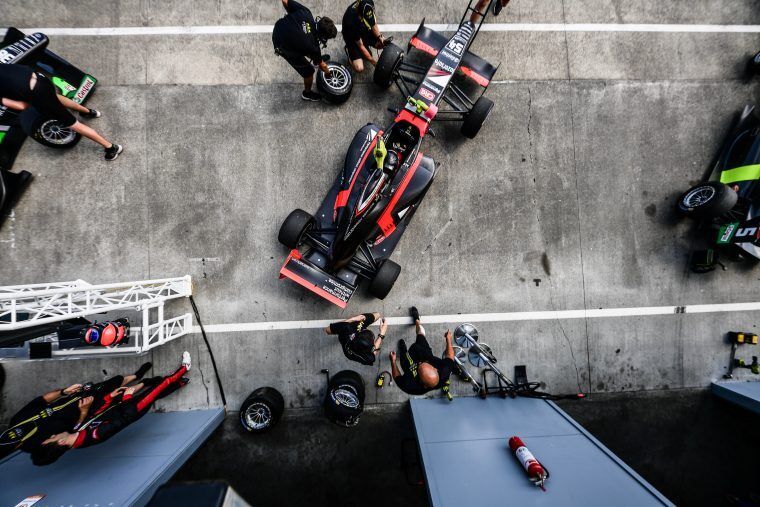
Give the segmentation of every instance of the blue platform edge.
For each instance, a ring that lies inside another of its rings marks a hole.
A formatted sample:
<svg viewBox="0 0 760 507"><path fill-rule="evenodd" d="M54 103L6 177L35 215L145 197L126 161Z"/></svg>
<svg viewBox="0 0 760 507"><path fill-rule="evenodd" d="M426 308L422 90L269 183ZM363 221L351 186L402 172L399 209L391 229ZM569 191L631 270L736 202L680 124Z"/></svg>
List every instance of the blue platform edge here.
<svg viewBox="0 0 760 507"><path fill-rule="evenodd" d="M555 404L544 400L521 398L514 399L463 397L450 402L442 399L411 399L410 403L430 504L435 507L469 504L482 506L579 505L587 506L630 505L674 505ZM545 494L529 483L522 468L508 449L507 438L513 434L521 437L551 473Z"/></svg>
<svg viewBox="0 0 760 507"><path fill-rule="evenodd" d="M711 383L711 389L713 394L730 402L755 413L760 414L760 381L717 381Z"/></svg>
<svg viewBox="0 0 760 507"><path fill-rule="evenodd" d="M16 453L0 462L0 475L2 482L0 489L0 505L14 506L29 495L42 494L46 496L35 507L80 505L123 506L142 507L148 503L157 489L171 478L224 420L225 410L220 407L211 409L170 412L151 412L104 443L83 449L71 450L55 463L45 467L35 467L27 453Z"/></svg>

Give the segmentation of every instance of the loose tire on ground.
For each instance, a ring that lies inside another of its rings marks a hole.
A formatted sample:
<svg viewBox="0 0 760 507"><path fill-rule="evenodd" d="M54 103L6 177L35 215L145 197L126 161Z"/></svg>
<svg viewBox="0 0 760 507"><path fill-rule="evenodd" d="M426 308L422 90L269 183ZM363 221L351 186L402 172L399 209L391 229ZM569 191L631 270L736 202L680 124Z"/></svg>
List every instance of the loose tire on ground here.
<svg viewBox="0 0 760 507"><path fill-rule="evenodd" d="M699 184L693 187L680 196L677 202L677 210L684 215L699 218L709 218L716 217L731 210L736 204L738 197L735 191L723 183L711 181Z"/></svg>
<svg viewBox="0 0 760 507"><path fill-rule="evenodd" d="M300 243L304 233L314 224L314 218L310 214L300 209L294 209L288 216L281 225L278 235L278 241L285 246L291 249L297 248Z"/></svg>
<svg viewBox="0 0 760 507"><path fill-rule="evenodd" d="M316 81L318 90L327 101L336 104L340 104L346 102L351 94L353 86L353 81L351 72L347 67L337 62L329 61L327 65L329 69L329 74L327 75L319 69L317 72Z"/></svg>
<svg viewBox="0 0 760 507"><path fill-rule="evenodd" d="M387 88L391 86L397 74L397 70L404 57L404 52L400 47L390 42L383 50L376 64L373 75L373 82L382 88Z"/></svg>
<svg viewBox="0 0 760 507"><path fill-rule="evenodd" d="M380 299L384 299L392 289L401 271L401 267L396 263L391 260L386 260L381 266L374 278L372 280L369 289L370 294L374 297Z"/></svg>
<svg viewBox="0 0 760 507"><path fill-rule="evenodd" d="M323 403L325 414L330 421L338 425L346 427L352 427L358 425L360 416L363 411L363 404L365 397L365 386L362 377L356 372L349 370L344 370L334 375L329 381L326 395Z"/></svg>
<svg viewBox="0 0 760 507"><path fill-rule="evenodd" d="M482 126L488 118L494 106L494 102L485 97L481 96L475 103L470 111L466 115L460 129L462 135L470 139L475 138Z"/></svg>
<svg viewBox="0 0 760 507"><path fill-rule="evenodd" d="M81 139L81 135L73 131L71 127L65 127L55 120L46 120L41 125L34 133L31 137L36 141L44 146L56 149L66 149L74 147Z"/></svg>
<svg viewBox="0 0 760 507"><path fill-rule="evenodd" d="M239 414L240 420L244 429L251 433L263 433L275 426L280 419L284 411L284 400L281 394L273 388L269 387L263 387L255 390L248 396L241 406Z"/></svg>

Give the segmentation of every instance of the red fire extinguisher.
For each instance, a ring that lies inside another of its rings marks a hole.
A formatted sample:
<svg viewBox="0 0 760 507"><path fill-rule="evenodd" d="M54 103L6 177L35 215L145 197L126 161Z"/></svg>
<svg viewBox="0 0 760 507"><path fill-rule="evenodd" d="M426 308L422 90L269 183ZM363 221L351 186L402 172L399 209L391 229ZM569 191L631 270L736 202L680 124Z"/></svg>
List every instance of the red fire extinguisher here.
<svg viewBox="0 0 760 507"><path fill-rule="evenodd" d="M519 437L513 436L509 439L508 443L511 450L520 462L527 473L529 480L544 491L544 484L550 475L548 471L534 456Z"/></svg>

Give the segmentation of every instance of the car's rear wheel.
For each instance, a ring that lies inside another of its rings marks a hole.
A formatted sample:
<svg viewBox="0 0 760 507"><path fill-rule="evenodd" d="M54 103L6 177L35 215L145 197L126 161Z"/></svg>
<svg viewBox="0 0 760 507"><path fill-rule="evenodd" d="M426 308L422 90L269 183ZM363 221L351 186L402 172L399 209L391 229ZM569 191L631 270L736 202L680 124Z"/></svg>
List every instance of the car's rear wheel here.
<svg viewBox="0 0 760 507"><path fill-rule="evenodd" d="M373 81L379 86L383 88L389 88L398 74L398 68L404 57L404 51L399 47L392 43L388 43L384 48L377 62L373 75Z"/></svg>
<svg viewBox="0 0 760 507"><path fill-rule="evenodd" d="M45 120L32 136L34 140L47 147L58 149L66 149L74 146L81 140L81 135L76 132L69 126L63 126L56 120Z"/></svg>
<svg viewBox="0 0 760 507"><path fill-rule="evenodd" d="M384 299L392 289L401 271L401 267L396 263L391 260L386 260L382 265L371 282L369 289L372 296L379 299Z"/></svg>
<svg viewBox="0 0 760 507"><path fill-rule="evenodd" d="M284 400L281 394L273 388L269 387L263 387L255 390L248 396L241 406L239 415L242 426L248 431L252 433L263 433L271 429L280 419L284 411Z"/></svg>
<svg viewBox="0 0 760 507"><path fill-rule="evenodd" d="M731 210L735 206L738 199L737 193L732 189L723 183L710 181L700 184L690 189L679 197L677 204L677 210L685 215L700 218L709 218L716 217Z"/></svg>
<svg viewBox="0 0 760 507"><path fill-rule="evenodd" d="M353 84L352 76L350 71L346 66L333 61L327 62L328 72L326 73L319 70L316 77L317 87L319 91L326 100L335 104L340 104L346 102L350 96L352 90Z"/></svg>
<svg viewBox="0 0 760 507"><path fill-rule="evenodd" d="M475 103L470 111L466 114L460 130L462 135L470 139L475 138L482 126L488 118L495 104L490 99L481 96Z"/></svg>
<svg viewBox="0 0 760 507"><path fill-rule="evenodd" d="M285 246L291 249L298 247L301 242L302 238L306 231L312 227L314 223L314 218L308 213L300 209L295 209L290 213L281 226L278 235L278 241Z"/></svg>

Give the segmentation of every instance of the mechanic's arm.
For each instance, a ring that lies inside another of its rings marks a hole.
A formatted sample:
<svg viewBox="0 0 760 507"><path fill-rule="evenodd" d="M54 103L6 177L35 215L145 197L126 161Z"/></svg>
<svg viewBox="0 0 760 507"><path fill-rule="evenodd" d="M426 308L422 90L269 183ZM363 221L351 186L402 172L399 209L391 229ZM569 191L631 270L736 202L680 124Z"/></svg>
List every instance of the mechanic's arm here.
<svg viewBox="0 0 760 507"><path fill-rule="evenodd" d="M10 109L18 111L22 111L28 108L29 104L25 102L10 99L6 98L2 98L1 101L2 105L3 105Z"/></svg>
<svg viewBox="0 0 760 507"><path fill-rule="evenodd" d="M63 396L67 396L71 394L75 393L81 390L82 386L81 384L73 384L71 386L44 394L43 398L47 404L54 401Z"/></svg>
<svg viewBox="0 0 760 507"><path fill-rule="evenodd" d="M373 65L376 65L377 62L373 56L366 47L361 39L357 41L359 49L362 54L363 57Z"/></svg>
<svg viewBox="0 0 760 507"><path fill-rule="evenodd" d="M397 352L393 351L389 353L389 357L391 365L391 374L394 379L394 380L401 376L401 374L398 368L396 360L396 353Z"/></svg>
<svg viewBox="0 0 760 507"><path fill-rule="evenodd" d="M288 5L288 0L281 0L283 6L287 11Z"/></svg>
<svg viewBox="0 0 760 507"><path fill-rule="evenodd" d="M450 330L447 330L445 334L446 345L445 352L444 356L450 359L454 361L454 356L455 358L452 342L452 334Z"/></svg>
<svg viewBox="0 0 760 507"><path fill-rule="evenodd" d="M381 348L384 337L385 338L388 326L385 317L381 321L380 329L379 333L374 342L374 353L376 357L377 357Z"/></svg>
<svg viewBox="0 0 760 507"><path fill-rule="evenodd" d="M95 398L89 395L88 397L79 400L78 404L79 412L80 410L80 415L76 424L73 428L78 428L85 420L89 412L89 410Z"/></svg>
<svg viewBox="0 0 760 507"><path fill-rule="evenodd" d="M328 73L329 72L329 68L326 62L320 60L319 65L320 70L324 73Z"/></svg>

